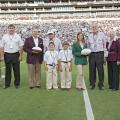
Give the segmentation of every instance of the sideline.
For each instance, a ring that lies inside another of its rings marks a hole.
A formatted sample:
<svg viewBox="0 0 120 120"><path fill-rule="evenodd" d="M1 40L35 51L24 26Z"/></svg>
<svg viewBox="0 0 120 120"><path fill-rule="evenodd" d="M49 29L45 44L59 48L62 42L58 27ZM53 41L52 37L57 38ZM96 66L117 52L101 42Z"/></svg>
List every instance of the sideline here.
<svg viewBox="0 0 120 120"><path fill-rule="evenodd" d="M87 120L95 120L94 117L93 111L92 108L89 97L86 86L84 81L83 80L84 87L85 85L85 90L83 92L84 101L85 105L86 112ZM4 77L6 76L2 75L2 79L4 79ZM5 69L5 67L1 67L1 69ZM21 62L22 63L26 62L25 61L25 60Z"/></svg>
<svg viewBox="0 0 120 120"><path fill-rule="evenodd" d="M84 89L83 94L84 100L86 112L87 120L95 120L94 117L93 111L92 108L89 97L85 83L86 82L83 82L85 87L85 91Z"/></svg>

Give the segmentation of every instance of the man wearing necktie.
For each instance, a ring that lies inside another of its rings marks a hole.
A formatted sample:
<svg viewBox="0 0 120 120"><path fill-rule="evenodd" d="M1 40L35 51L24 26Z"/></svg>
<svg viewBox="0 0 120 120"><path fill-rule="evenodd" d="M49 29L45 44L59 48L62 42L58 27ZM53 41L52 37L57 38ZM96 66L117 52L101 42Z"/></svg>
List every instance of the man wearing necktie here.
<svg viewBox="0 0 120 120"><path fill-rule="evenodd" d="M40 87L41 75L41 65L43 61L43 42L42 38L39 38L38 35L38 29L35 27L33 27L32 30L32 36L31 36L25 40L24 46L23 48L26 53L27 53L27 57L26 60L28 65L28 69L29 79L28 77L29 85L30 89L33 89L35 87L39 88ZM32 48L38 48L42 50L40 50L34 49Z"/></svg>

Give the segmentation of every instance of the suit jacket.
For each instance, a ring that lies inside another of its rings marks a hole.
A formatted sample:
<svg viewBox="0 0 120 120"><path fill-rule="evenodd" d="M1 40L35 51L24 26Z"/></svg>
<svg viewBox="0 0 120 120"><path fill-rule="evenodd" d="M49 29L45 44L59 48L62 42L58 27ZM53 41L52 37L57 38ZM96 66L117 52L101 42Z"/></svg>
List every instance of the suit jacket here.
<svg viewBox="0 0 120 120"><path fill-rule="evenodd" d="M87 57L85 55L81 55L82 48L78 43L74 43L72 47L72 52L75 58L75 63L76 65L83 64L83 65L87 64ZM85 49L85 46L84 47Z"/></svg>
<svg viewBox="0 0 120 120"><path fill-rule="evenodd" d="M120 61L120 37L117 41L118 51L117 61Z"/></svg>
<svg viewBox="0 0 120 120"><path fill-rule="evenodd" d="M32 48L35 47L35 44L32 36L28 38L27 37L24 44L23 49L27 54L26 62L29 64L36 64L34 63L39 62L41 64L43 60L43 51L44 51L43 48L44 48L43 45L43 40L40 38L38 38L38 48L39 46L42 50L41 52L37 54L33 53L32 52Z"/></svg>
<svg viewBox="0 0 120 120"><path fill-rule="evenodd" d="M118 48L117 41L112 41L112 43L110 47L111 48L108 48L109 44L109 42L107 42L106 46L108 53L107 61L117 61L118 52Z"/></svg>

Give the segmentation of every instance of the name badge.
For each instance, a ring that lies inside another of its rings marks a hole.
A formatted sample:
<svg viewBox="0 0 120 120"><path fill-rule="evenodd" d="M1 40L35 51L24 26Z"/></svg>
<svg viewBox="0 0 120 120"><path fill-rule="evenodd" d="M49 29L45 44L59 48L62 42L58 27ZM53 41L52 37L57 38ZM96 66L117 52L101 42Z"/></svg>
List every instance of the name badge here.
<svg viewBox="0 0 120 120"><path fill-rule="evenodd" d="M11 45L10 43L10 49L14 48L13 47L12 43Z"/></svg>
<svg viewBox="0 0 120 120"><path fill-rule="evenodd" d="M52 66L54 70L55 67L55 63L53 61Z"/></svg>

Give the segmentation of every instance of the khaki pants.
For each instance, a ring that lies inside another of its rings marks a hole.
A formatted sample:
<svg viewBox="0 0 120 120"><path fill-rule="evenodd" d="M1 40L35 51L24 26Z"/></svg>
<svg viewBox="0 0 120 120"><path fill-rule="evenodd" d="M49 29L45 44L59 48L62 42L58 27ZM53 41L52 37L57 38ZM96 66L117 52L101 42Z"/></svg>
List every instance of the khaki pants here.
<svg viewBox="0 0 120 120"><path fill-rule="evenodd" d="M71 72L69 71L70 65L72 63L65 63L61 62L61 66L62 70L61 75L61 88L71 88L71 80L72 82Z"/></svg>
<svg viewBox="0 0 120 120"><path fill-rule="evenodd" d="M41 74L41 65L38 63L34 64L28 64L28 71L29 77L28 78L29 86L31 87L40 86Z"/></svg>
<svg viewBox="0 0 120 120"><path fill-rule="evenodd" d="M83 72L83 65L77 65L77 75L76 84L76 88L85 88L85 87L83 83L84 79Z"/></svg>
<svg viewBox="0 0 120 120"><path fill-rule="evenodd" d="M48 69L46 72L46 85L47 89L52 89L52 86L55 90L56 89L58 88L57 81L58 83L58 78L56 66L54 69L52 66L47 65Z"/></svg>

